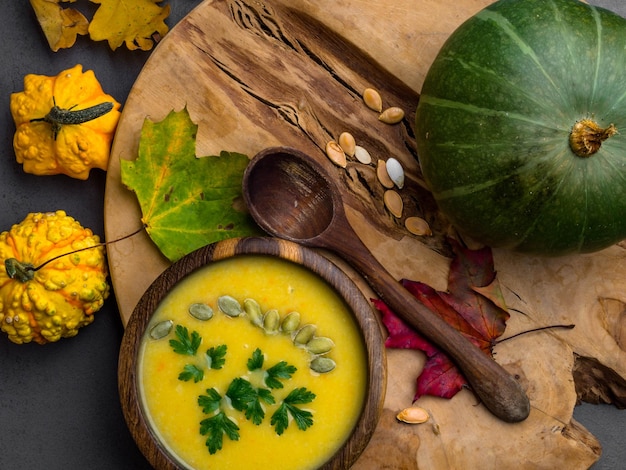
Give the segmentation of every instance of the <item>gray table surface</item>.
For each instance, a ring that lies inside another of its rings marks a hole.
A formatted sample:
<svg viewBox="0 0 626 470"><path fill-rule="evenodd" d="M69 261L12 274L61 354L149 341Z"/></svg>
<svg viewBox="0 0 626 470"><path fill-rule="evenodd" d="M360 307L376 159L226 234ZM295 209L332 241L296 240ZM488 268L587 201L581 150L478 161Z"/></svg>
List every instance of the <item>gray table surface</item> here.
<svg viewBox="0 0 626 470"><path fill-rule="evenodd" d="M43 347L33 344L22 346L14 345L0 334L0 470L54 470L81 469L100 470L149 469L149 465L138 450L124 422L117 393L117 354L123 331L115 301L111 296L97 316L96 321L75 338ZM3 161L0 171L0 232L23 219L27 213L63 209L102 237L105 172L95 170L87 181L78 181L64 176L40 177L25 174L15 161L12 146L14 128L9 110L9 93L23 90L23 76L29 73L53 75L78 63L95 71L105 90L123 103L149 53L119 49L113 53L106 44L81 40L72 48L54 53L49 50L27 0L1 0L3 22L0 56L3 62L0 71L0 154ZM584 404L576 408L575 417L600 439L604 454L593 470L626 468L626 411L619 411L615 407ZM199 0L169 0L172 10L168 23L171 27L201 1ZM622 0L594 0L589 3L606 7L626 17L626 3ZM93 11L96 5L86 5Z"/></svg>

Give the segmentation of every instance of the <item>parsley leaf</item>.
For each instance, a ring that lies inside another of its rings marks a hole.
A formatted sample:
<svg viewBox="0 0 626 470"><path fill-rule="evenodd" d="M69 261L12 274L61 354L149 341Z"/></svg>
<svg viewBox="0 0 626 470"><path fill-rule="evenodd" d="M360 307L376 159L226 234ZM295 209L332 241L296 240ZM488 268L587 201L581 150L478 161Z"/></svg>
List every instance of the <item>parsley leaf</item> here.
<svg viewBox="0 0 626 470"><path fill-rule="evenodd" d="M261 424L265 416L265 411L261 403L261 401L267 404L274 404L275 400L269 389L256 388L250 384L250 382L240 376L232 381L226 394L231 399L231 404L236 410L245 412L245 417L257 425Z"/></svg>
<svg viewBox="0 0 626 470"><path fill-rule="evenodd" d="M298 428L304 430L313 425L312 413L306 410L301 409L295 405L310 403L316 397L314 393L302 387L291 391L271 417L270 425L275 426L276 434L281 435L286 430L289 424L289 415L291 415Z"/></svg>
<svg viewBox="0 0 626 470"><path fill-rule="evenodd" d="M247 367L249 371L253 371L262 368L264 361L264 356L261 350L258 347L253 353L251 357L247 363Z"/></svg>
<svg viewBox="0 0 626 470"><path fill-rule="evenodd" d="M177 325L175 331L178 340L172 339L169 342L175 353L192 356L196 354L202 340L198 332L193 331L190 336L188 329L181 325Z"/></svg>
<svg viewBox="0 0 626 470"><path fill-rule="evenodd" d="M283 384L281 383L279 379L290 379L292 375L296 372L297 368L293 365L289 365L286 361L280 361L266 371L265 383L268 387L272 389L276 389L283 388Z"/></svg>
<svg viewBox="0 0 626 470"><path fill-rule="evenodd" d="M224 344L219 346L208 349L206 353L209 368L217 370L222 368L225 363L225 357L228 345Z"/></svg>
<svg viewBox="0 0 626 470"><path fill-rule="evenodd" d="M203 370L194 365L190 364L185 364L183 372L179 373L178 379L182 381L188 381L192 379L194 380L194 384L202 380L204 376Z"/></svg>
<svg viewBox="0 0 626 470"><path fill-rule="evenodd" d="M219 393L215 388L211 388L206 390L206 395L200 395L198 398L198 404L202 409L203 413L208 414L212 413L219 408L222 397Z"/></svg>
<svg viewBox="0 0 626 470"><path fill-rule="evenodd" d="M203 419L200 423L200 434L207 437L205 442L210 454L215 454L217 451L222 449L224 435L234 441L239 441L239 428L234 421L229 418L222 410L219 413L211 417Z"/></svg>
<svg viewBox="0 0 626 470"><path fill-rule="evenodd" d="M239 411L245 411L247 408L249 403L256 399L256 392L253 386L245 378L240 377L234 379L229 386L226 395L230 398L233 408Z"/></svg>

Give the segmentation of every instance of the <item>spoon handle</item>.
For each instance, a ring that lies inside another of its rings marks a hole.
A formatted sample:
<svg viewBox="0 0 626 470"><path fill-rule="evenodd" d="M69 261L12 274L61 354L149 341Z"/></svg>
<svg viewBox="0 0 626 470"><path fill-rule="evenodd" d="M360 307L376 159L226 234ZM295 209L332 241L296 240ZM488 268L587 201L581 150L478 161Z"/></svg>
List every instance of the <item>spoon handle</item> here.
<svg viewBox="0 0 626 470"><path fill-rule="evenodd" d="M447 353L463 373L474 392L491 413L507 422L519 422L527 418L530 412L530 403L519 383L503 368L490 357L485 354L440 317L424 306L397 281L391 275L374 257L364 244L355 236L348 248L335 245L330 248L341 255L362 273L372 288L389 307L405 321Z"/></svg>

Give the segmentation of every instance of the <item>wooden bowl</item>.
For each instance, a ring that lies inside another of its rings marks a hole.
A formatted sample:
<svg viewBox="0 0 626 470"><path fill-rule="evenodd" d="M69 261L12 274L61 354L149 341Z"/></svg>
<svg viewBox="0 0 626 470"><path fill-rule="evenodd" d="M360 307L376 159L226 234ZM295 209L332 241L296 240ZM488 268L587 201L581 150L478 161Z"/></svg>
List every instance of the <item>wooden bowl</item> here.
<svg viewBox="0 0 626 470"><path fill-rule="evenodd" d="M273 238L252 237L248 238L225 240L202 248L186 256L170 266L154 281L141 298L130 317L121 345L118 372L118 386L124 416L132 435L141 451L150 463L158 470L186 468L160 441L152 427L140 400L140 393L138 385L138 355L143 337L150 320L157 307L172 288L191 273L213 262L243 255L263 255L274 256L301 265L327 282L346 303L360 330L366 354L367 371L364 403L359 417L352 432L343 445L321 468L326 469L345 469L351 466L366 447L376 427L383 405L386 386L386 360L382 330L369 301L348 275L325 257L315 251L289 241Z"/></svg>

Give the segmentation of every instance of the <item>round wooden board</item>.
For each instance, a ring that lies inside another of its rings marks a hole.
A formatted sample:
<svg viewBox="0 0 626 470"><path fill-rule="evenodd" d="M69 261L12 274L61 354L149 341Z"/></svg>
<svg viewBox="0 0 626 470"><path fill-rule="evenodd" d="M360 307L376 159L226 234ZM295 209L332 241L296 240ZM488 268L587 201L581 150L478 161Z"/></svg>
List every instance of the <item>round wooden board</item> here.
<svg viewBox="0 0 626 470"><path fill-rule="evenodd" d="M138 78L125 105L112 150L105 199L105 239L115 240L141 227L141 214L135 195L121 184L119 159L135 159L143 120L161 121L169 112L187 108L193 121L198 124L197 156L209 156L227 150L253 155L267 146L282 145L294 146L314 156L334 171L343 187L348 216L365 243L393 275L422 281L445 291L449 261L433 204L423 187L415 157L412 120L423 78L440 45L461 22L491 2L487 0L396 0L390 3L367 0L234 0L205 1L180 22L157 47ZM415 380L423 365L423 354L413 351L388 351L389 378L384 413L374 438L354 468L374 469L525 468L589 468L601 451L596 439L571 418L578 397L626 401L626 336L623 324L626 310L626 249L616 246L597 254L548 260L495 251L496 268L512 313L505 336L539 326L575 322L576 329L527 335L495 347L497 361L519 377L531 399L532 413L525 422L513 425L500 422L479 405L470 391L462 391L452 401L426 397L417 403L430 411L431 421L413 427L395 422L395 413L412 403ZM436 235L425 239L412 236L384 208L373 169L351 162L345 170L331 166L322 152L326 142L347 130L377 158L397 157L407 169L405 216L418 214L430 221ZM126 323L142 293L169 264L144 233L107 247L111 276L122 319ZM364 107L359 95L367 85L380 89L386 104L403 107L408 115L400 125L391 126L378 122L376 113ZM575 389L574 374L583 388Z"/></svg>

